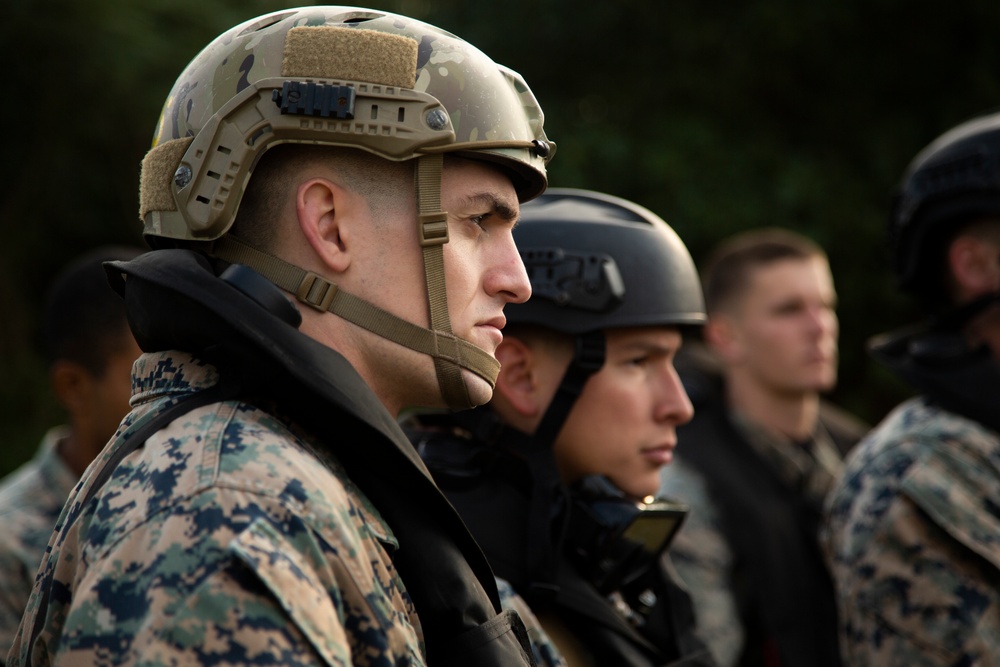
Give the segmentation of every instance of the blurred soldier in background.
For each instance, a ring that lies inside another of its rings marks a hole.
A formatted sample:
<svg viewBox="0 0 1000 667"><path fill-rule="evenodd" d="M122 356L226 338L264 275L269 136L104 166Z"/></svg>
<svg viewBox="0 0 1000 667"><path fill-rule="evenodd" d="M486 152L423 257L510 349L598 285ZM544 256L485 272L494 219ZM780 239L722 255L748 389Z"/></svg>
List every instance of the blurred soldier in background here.
<svg viewBox="0 0 1000 667"><path fill-rule="evenodd" d="M899 665L995 665L1000 659L1000 365L1000 147L1000 113L962 123L934 141L916 156L906 171L892 211L889 235L894 271L901 289L921 299L931 317L926 324L877 337L870 347L873 355L921 393L895 408L853 452L829 505L828 553L836 580L844 657L852 666Z"/></svg>
<svg viewBox="0 0 1000 667"><path fill-rule="evenodd" d="M686 510L676 504L652 499L659 486L659 470L671 460L678 426L691 418L691 406L673 366L684 328L700 326L706 317L698 277L687 249L669 226L652 212L625 200L584 190L552 190L522 208L522 219L514 234L531 279L532 300L507 309L508 328L496 354L502 365L493 399L487 407L460 414L420 414L405 424L429 468L484 549L505 591L511 587L528 602L570 665L713 665L706 648L695 637L690 597L675 584L661 556Z"/></svg>
<svg viewBox="0 0 1000 667"><path fill-rule="evenodd" d="M527 300L531 289L511 234L520 204L545 190L545 164L555 148L545 139L541 111L522 79L447 31L402 16L345 7L308 7L261 16L225 32L201 52L183 72L169 95L141 175L140 212L152 251L131 262L110 264L109 275L125 300L129 322L143 353L134 368L133 412L77 488L44 561L11 654L14 664L146 664L527 665L532 663L525 626L514 612L502 611L494 577L478 546L432 480L395 420L404 405L468 408L489 401L499 365L495 358L506 303Z"/></svg>
<svg viewBox="0 0 1000 667"><path fill-rule="evenodd" d="M703 333L708 349L682 358L681 373L694 404L695 418L678 432L677 463L663 471L662 491L691 505L691 515L670 552L682 579L692 591L702 637L723 665L814 667L839 664L833 590L819 542L822 505L842 467L842 455L865 431L861 424L821 400L820 394L834 387L838 361L836 295L826 255L813 241L787 230L768 228L746 232L722 242L710 256L702 274L709 319Z"/></svg>
<svg viewBox="0 0 1000 667"><path fill-rule="evenodd" d="M52 428L46 433L35 457L0 481L0 663L6 658L31 591L35 574L67 497L90 462L99 454L129 410L132 364L141 352L128 328L123 301L109 286L102 262L135 258L142 251L126 247L102 247L82 255L61 270L55 278L46 297L41 330L52 392L67 414L67 425Z"/></svg>

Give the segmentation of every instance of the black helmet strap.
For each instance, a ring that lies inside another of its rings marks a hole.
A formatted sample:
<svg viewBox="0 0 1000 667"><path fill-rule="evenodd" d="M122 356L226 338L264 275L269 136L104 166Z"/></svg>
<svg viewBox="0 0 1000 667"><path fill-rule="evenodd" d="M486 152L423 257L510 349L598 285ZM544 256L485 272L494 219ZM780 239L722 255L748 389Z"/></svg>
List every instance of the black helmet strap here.
<svg viewBox="0 0 1000 667"><path fill-rule="evenodd" d="M575 339L575 348L573 357L552 400L535 431L533 438L538 444L548 447L552 445L561 430L570 411L582 392L586 381L602 367L606 358L606 338L602 330L596 330L577 335Z"/></svg>

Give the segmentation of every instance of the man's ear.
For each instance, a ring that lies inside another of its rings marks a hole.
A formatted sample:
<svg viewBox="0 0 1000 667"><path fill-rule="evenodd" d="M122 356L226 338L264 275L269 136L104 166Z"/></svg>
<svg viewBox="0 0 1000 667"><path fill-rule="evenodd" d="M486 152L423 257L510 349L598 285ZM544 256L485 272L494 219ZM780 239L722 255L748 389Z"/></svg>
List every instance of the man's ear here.
<svg viewBox="0 0 1000 667"><path fill-rule="evenodd" d="M703 329L702 335L707 345L728 365L736 364L740 361L742 354L742 346L740 340L739 329L736 322L729 314L719 313L711 316Z"/></svg>
<svg viewBox="0 0 1000 667"><path fill-rule="evenodd" d="M539 374L539 357L524 341L515 337L505 337L496 350L495 355L502 367L497 379L495 393L521 416L529 419L539 417L544 407L541 403Z"/></svg>
<svg viewBox="0 0 1000 667"><path fill-rule="evenodd" d="M349 267L351 262L352 218L358 211L360 196L325 178L315 177L299 184L296 197L296 211L299 225L304 236L315 253L334 272L341 273Z"/></svg>
<svg viewBox="0 0 1000 667"><path fill-rule="evenodd" d="M51 366L49 373L52 390L60 404L73 416L89 408L93 384L92 376L83 366L75 362L63 359L55 361Z"/></svg>
<svg viewBox="0 0 1000 667"><path fill-rule="evenodd" d="M995 245L971 234L961 234L949 245L947 257L950 270L955 282L960 300L970 300L996 291L1000 280L1000 268Z"/></svg>

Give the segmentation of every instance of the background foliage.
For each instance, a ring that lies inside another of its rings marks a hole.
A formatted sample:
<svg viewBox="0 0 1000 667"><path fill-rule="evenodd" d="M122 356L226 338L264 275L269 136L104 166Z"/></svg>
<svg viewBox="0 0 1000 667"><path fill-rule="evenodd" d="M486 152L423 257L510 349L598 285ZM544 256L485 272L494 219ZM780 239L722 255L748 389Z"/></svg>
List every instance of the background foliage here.
<svg viewBox="0 0 1000 667"><path fill-rule="evenodd" d="M876 421L907 392L865 356L864 341L871 335L917 318L915 309L895 293L885 262L884 220L891 192L905 165L917 150L950 126L1000 101L1000 3L984 0L812 0L718 0L620 0L595 4L564 0L392 0L368 5L421 18L462 36L525 76L546 112L548 133L560 146L550 174L552 185L594 188L630 198L658 212L675 227L698 260L722 236L759 225L785 225L810 235L828 249L841 298L842 373L834 399L869 421ZM12 0L0 25L0 54L8 69L5 102L0 109L4 157L0 164L0 386L0 475L30 456L45 429L62 418L48 391L37 343L37 318L48 279L62 264L89 247L110 242L141 243L136 212L138 168L164 100L177 74L202 46L230 25L264 12L300 4L261 0L57 0Z"/></svg>

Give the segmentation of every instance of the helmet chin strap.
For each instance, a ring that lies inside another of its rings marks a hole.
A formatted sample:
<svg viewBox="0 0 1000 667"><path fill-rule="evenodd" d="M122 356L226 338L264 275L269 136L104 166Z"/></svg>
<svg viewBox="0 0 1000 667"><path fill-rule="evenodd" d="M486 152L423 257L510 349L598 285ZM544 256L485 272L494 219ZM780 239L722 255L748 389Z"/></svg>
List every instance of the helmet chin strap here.
<svg viewBox="0 0 1000 667"><path fill-rule="evenodd" d="M601 369L606 359L606 337L603 330L596 330L577 335L574 340L574 354L552 399L533 435L533 441L548 449L554 444L573 406L582 393L587 380Z"/></svg>
<svg viewBox="0 0 1000 667"><path fill-rule="evenodd" d="M448 241L447 213L441 210L440 197L443 155L420 156L417 160L417 190L419 237L422 250L429 305L430 330L413 324L345 291L313 272L302 269L246 244L228 234L213 243L211 254L225 261L247 266L296 297L301 302L319 311L330 312L381 337L432 357L442 397L449 408L459 411L475 407L462 373L463 369L471 371L494 387L500 367L499 362L484 350L453 334L448 311L442 246Z"/></svg>

